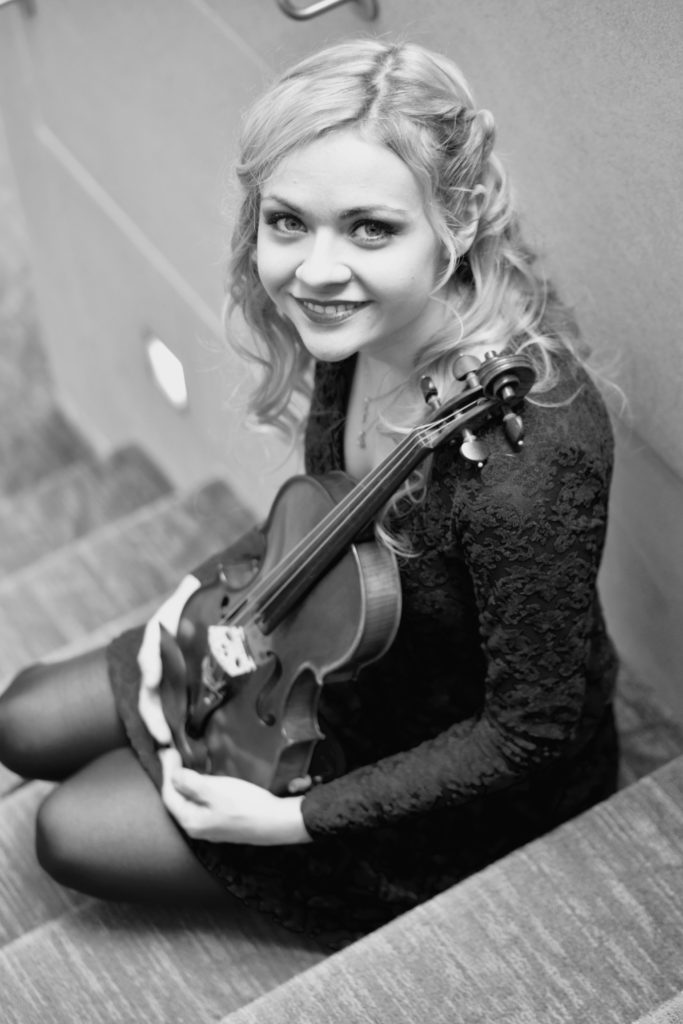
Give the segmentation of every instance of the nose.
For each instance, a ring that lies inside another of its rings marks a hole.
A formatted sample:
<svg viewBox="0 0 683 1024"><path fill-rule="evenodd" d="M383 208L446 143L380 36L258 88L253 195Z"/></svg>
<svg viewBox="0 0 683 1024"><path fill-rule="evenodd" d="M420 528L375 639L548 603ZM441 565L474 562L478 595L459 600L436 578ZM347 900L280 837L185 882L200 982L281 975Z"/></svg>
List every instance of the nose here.
<svg viewBox="0 0 683 1024"><path fill-rule="evenodd" d="M302 283L309 287L322 288L326 286L342 285L351 280L352 271L340 258L340 253L334 240L320 233L310 239L310 245L303 260L295 271L295 277Z"/></svg>

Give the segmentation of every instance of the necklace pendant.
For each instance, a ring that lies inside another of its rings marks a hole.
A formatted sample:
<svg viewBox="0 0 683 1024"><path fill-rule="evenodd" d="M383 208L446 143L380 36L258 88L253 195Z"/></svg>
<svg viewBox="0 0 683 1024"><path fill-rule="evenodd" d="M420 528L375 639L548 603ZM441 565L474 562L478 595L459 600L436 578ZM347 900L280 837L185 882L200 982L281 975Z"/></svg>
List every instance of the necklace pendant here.
<svg viewBox="0 0 683 1024"><path fill-rule="evenodd" d="M357 444L360 449L366 449L367 445L366 432L368 428L368 419L370 403L370 396L364 396L363 403L361 429L357 437Z"/></svg>

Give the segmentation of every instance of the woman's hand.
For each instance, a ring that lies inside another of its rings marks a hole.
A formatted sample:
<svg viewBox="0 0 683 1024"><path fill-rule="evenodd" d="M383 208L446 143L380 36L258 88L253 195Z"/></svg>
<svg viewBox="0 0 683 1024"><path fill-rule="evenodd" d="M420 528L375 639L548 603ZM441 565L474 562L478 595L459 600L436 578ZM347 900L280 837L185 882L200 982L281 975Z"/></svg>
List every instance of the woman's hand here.
<svg viewBox="0 0 683 1024"><path fill-rule="evenodd" d="M166 746L172 742L172 735L163 713L159 687L162 677L161 642L161 626L176 637L182 611L188 599L201 585L196 577L188 575L181 582L178 587L150 619L146 625L137 658L140 674L140 687L138 701L138 711L148 731L159 745Z"/></svg>
<svg viewBox="0 0 683 1024"><path fill-rule="evenodd" d="M222 776L207 776L183 767L177 750L169 748L159 752L163 770L162 799L168 811L191 838L213 841L257 845L288 845L313 841L305 827L301 810L302 796L279 797L256 785L240 779Z"/></svg>

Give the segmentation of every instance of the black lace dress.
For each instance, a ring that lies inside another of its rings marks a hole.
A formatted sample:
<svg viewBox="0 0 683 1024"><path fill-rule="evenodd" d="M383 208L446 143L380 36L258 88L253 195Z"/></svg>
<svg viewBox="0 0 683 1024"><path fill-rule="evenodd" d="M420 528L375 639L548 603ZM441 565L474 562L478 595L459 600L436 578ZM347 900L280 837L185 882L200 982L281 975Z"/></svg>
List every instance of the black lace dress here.
<svg viewBox="0 0 683 1024"><path fill-rule="evenodd" d="M566 359L559 388L525 412L527 439L521 454L513 455L497 426L486 432L491 455L483 471L472 469L449 444L435 454L427 500L402 523L420 557L402 563L403 612L398 636L389 653L352 682L324 688L320 712L346 750L349 773L311 789L303 801L304 820L314 843L288 847L256 847L188 840L200 860L235 896L273 916L289 928L316 935L332 948L342 946L611 794L616 785L617 747L611 703L616 667L614 652L605 630L595 585L605 534L608 490L612 463L612 437L608 417L595 389L581 369ZM343 467L343 421L353 370L353 361L319 365L306 442L307 471L318 474ZM160 771L152 743L136 712L138 678L135 658L141 632L136 629L115 640L109 648L110 673L121 714L137 755L158 784ZM260 553L263 538L256 531L233 549L232 557ZM225 552L196 572L208 581Z"/></svg>

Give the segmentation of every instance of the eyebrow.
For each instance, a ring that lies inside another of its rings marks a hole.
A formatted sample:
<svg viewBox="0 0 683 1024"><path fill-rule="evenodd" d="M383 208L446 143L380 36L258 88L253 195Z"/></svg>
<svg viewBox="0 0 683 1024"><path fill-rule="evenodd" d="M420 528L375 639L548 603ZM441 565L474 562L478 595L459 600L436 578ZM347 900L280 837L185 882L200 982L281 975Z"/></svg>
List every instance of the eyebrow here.
<svg viewBox="0 0 683 1024"><path fill-rule="evenodd" d="M409 212L401 208L393 207L382 204L377 204L361 207L355 207L342 212L341 216L345 219L364 215L375 214L390 214L401 216L407 216Z"/></svg>
<svg viewBox="0 0 683 1024"><path fill-rule="evenodd" d="M341 211L340 215L340 219L351 219L360 216L364 216L382 214L386 214L403 217L408 216L408 211L401 208L389 206L382 204L372 204L365 206L360 206ZM262 196L262 202L272 202L287 207L297 214L303 213L296 205L289 200L274 194L267 194Z"/></svg>

